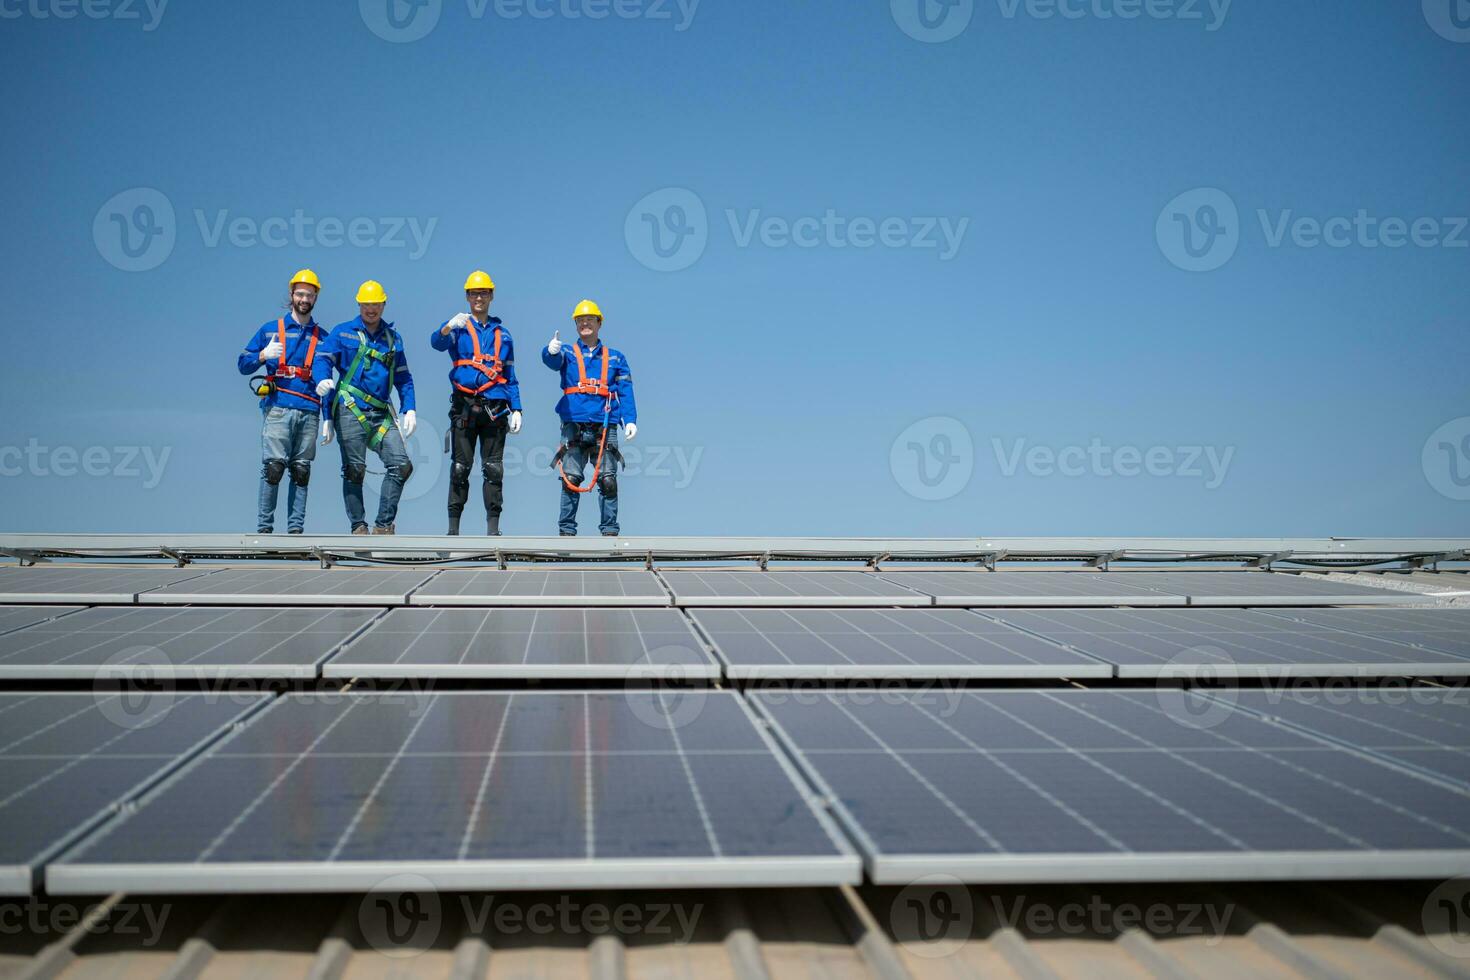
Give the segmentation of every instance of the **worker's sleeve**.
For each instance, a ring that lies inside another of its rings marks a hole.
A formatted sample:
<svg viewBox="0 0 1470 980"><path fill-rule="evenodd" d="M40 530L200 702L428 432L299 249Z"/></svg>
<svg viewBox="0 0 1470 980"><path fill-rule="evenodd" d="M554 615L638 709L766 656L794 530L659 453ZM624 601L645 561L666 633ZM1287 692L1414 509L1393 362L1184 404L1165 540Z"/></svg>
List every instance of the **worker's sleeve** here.
<svg viewBox="0 0 1470 980"><path fill-rule="evenodd" d="M452 331L448 334L442 333L443 326L449 321L446 321L433 331L430 338L430 344L433 349L439 351L447 351L451 350L455 339Z"/></svg>
<svg viewBox="0 0 1470 980"><path fill-rule="evenodd" d="M513 341L507 337L505 342L504 365L504 377L507 394L507 400L511 410L518 411L522 410L519 385L514 364L514 346Z"/></svg>
<svg viewBox="0 0 1470 980"><path fill-rule="evenodd" d="M341 349L340 334L334 331L328 334L318 350L313 363L312 377L313 385L332 377L333 371L341 357Z"/></svg>
<svg viewBox="0 0 1470 980"><path fill-rule="evenodd" d="M399 398L400 412L416 411L416 403L414 381L408 366L406 355L400 341L396 352L395 383Z"/></svg>
<svg viewBox="0 0 1470 980"><path fill-rule="evenodd" d="M566 347L564 343L562 350L556 354L550 353L549 347L544 347L541 354L541 358L544 364L549 368L560 372L563 368L566 356Z"/></svg>
<svg viewBox="0 0 1470 980"><path fill-rule="evenodd" d="M617 396L619 412L624 423L637 423L637 412L631 373L626 356L622 356L618 365L618 370L613 380L612 387Z"/></svg>
<svg viewBox="0 0 1470 980"><path fill-rule="evenodd" d="M257 330L238 357L238 368L241 374L247 376L252 375L261 368L261 362L260 353L266 345L265 328L261 327Z"/></svg>

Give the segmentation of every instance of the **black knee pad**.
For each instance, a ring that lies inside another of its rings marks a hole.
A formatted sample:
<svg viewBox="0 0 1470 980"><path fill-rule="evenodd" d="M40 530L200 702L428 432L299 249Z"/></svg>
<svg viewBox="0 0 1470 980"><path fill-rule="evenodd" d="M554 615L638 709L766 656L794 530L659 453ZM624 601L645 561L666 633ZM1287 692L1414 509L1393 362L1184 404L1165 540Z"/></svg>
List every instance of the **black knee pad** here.
<svg viewBox="0 0 1470 980"><path fill-rule="evenodd" d="M349 483L359 485L364 483L366 472L366 466L364 462L363 464L350 464L343 467L343 478Z"/></svg>
<svg viewBox="0 0 1470 980"><path fill-rule="evenodd" d="M469 485L470 477L470 467L464 463L454 462L451 467L451 486L459 490L467 490Z"/></svg>
<svg viewBox="0 0 1470 980"><path fill-rule="evenodd" d="M503 482L504 468L501 463L490 461L483 461L481 467L483 476L485 481L494 484L499 484Z"/></svg>
<svg viewBox="0 0 1470 980"><path fill-rule="evenodd" d="M609 499L616 499L618 495L618 487L616 473L610 470L600 474L598 481L599 488L603 496Z"/></svg>
<svg viewBox="0 0 1470 980"><path fill-rule="evenodd" d="M289 468L292 482L299 487L305 487L309 485L311 470L311 463L308 461L292 461Z"/></svg>
<svg viewBox="0 0 1470 980"><path fill-rule="evenodd" d="M397 474L401 481L406 482L411 477L414 468L411 461L406 460L397 470Z"/></svg>
<svg viewBox="0 0 1470 980"><path fill-rule="evenodd" d="M263 474L265 479L268 484L274 486L279 484L283 477L287 466L286 461L282 460L269 460L264 463Z"/></svg>

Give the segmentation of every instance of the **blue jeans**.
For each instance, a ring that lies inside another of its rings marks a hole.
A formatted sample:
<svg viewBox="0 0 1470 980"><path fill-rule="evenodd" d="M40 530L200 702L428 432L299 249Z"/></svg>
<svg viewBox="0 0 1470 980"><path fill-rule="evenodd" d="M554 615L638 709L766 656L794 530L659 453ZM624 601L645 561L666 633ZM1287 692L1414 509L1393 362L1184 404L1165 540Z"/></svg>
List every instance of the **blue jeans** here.
<svg viewBox="0 0 1470 980"><path fill-rule="evenodd" d="M355 416L339 403L334 403L334 422L343 464L343 497L351 528L355 529L366 524L363 490L370 433ZM402 488L412 470L402 435L396 425L391 424L375 450L385 467L376 522L376 527L385 528L395 523ZM375 432L386 413L363 406L363 410Z"/></svg>
<svg viewBox="0 0 1470 980"><path fill-rule="evenodd" d="M584 485L584 470L588 463L596 463L601 430L598 425L587 425L580 429L576 423L563 422L561 436L566 450L561 462L566 476L578 485ZM600 514L599 530L606 535L619 534L618 513L618 492L616 479L617 441L617 427L611 424L608 428L606 447L598 479ZM559 523L559 531L563 534L575 535L577 531L577 512L582 494L572 492L562 481Z"/></svg>
<svg viewBox="0 0 1470 980"><path fill-rule="evenodd" d="M288 530L299 533L304 530L310 468L316 455L319 415L315 412L294 408L272 407L265 413L262 430L262 476L259 490L257 529L259 533L272 533L278 500L279 482L289 473L288 504Z"/></svg>

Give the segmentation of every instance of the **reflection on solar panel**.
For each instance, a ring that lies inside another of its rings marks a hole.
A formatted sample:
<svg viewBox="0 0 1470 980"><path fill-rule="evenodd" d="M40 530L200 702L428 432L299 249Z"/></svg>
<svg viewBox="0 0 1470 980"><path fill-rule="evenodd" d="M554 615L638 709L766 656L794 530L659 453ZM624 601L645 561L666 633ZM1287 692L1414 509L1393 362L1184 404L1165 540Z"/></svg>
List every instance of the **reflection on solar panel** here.
<svg viewBox="0 0 1470 980"><path fill-rule="evenodd" d="M1077 678L1113 676L1111 666L963 610L842 610L708 609L692 614L727 663L731 678Z"/></svg>
<svg viewBox="0 0 1470 980"><path fill-rule="evenodd" d="M940 606L1181 606L1186 603L1182 597L1147 588L1141 583L1134 583L1131 574L1068 571L1030 572L943 571L939 572L898 572L884 572L887 579L933 596Z"/></svg>
<svg viewBox="0 0 1470 980"><path fill-rule="evenodd" d="M138 594L209 575L209 569L193 568L180 569L143 566L95 568L63 565L0 568L0 600L9 603L39 602L44 603L66 602L89 604L130 604L136 601Z"/></svg>
<svg viewBox="0 0 1470 980"><path fill-rule="evenodd" d="M1470 788L1470 698L1463 689L1407 688L1324 689L1317 691L1274 692L1223 690L1213 693L1212 697L1303 729Z"/></svg>
<svg viewBox="0 0 1470 980"><path fill-rule="evenodd" d="M1146 571L1111 573L1128 576L1127 580L1140 586L1187 596L1191 605L1344 605L1413 602L1422 602L1425 597L1415 594L1341 583L1329 579L1298 574L1257 571L1206 570L1202 571Z"/></svg>
<svg viewBox="0 0 1470 980"><path fill-rule="evenodd" d="M592 678L652 677L717 679L720 671L680 613L671 609L492 609L397 609L335 657L322 670L327 677Z"/></svg>
<svg viewBox="0 0 1470 980"><path fill-rule="evenodd" d="M804 695L768 691L755 696L823 789L864 853L870 875L876 883L902 883L936 872L978 882L1450 876L1470 872L1470 789L1456 788L1172 687L1155 691L973 691Z"/></svg>
<svg viewBox="0 0 1470 980"><path fill-rule="evenodd" d="M409 593L433 574L432 570L355 569L339 567L325 570L273 567L259 568L233 568L216 571L206 579L186 582L150 593L140 601L150 603L252 605L404 605Z"/></svg>
<svg viewBox="0 0 1470 980"><path fill-rule="evenodd" d="M863 572L833 571L798 572L792 571L672 570L661 573L675 595L675 604L682 606L821 606L825 607L880 606L929 606L933 602L929 597L896 585L875 574Z"/></svg>
<svg viewBox="0 0 1470 980"><path fill-rule="evenodd" d="M1435 676L1470 676L1470 660L1394 642L1300 622L1252 610L1226 609L1133 610L993 611L994 618L1117 665L1117 676L1124 678L1199 677L1365 676L1416 674Z"/></svg>
<svg viewBox="0 0 1470 980"><path fill-rule="evenodd" d="M372 609L115 607L93 609L0 637L0 678L14 679L107 678L196 679L213 678L315 678L320 661L366 625L380 611Z"/></svg>
<svg viewBox="0 0 1470 980"><path fill-rule="evenodd" d="M28 894L38 866L58 849L110 814L111 808L134 794L190 751L269 698L265 695L210 696L159 692L140 697L97 692L82 694L0 694L0 895Z"/></svg>
<svg viewBox="0 0 1470 980"><path fill-rule="evenodd" d="M0 635L54 619L77 611L84 607L74 606L0 606Z"/></svg>
<svg viewBox="0 0 1470 980"><path fill-rule="evenodd" d="M439 605L590 606L669 606L670 599L651 571L499 570L446 570L414 594L411 601L415 605Z"/></svg>
<svg viewBox="0 0 1470 980"><path fill-rule="evenodd" d="M1470 609L1460 608L1437 609L1356 609L1296 610L1271 614L1305 623L1349 631L1365 636L1407 644L1429 650L1470 658Z"/></svg>
<svg viewBox="0 0 1470 980"><path fill-rule="evenodd" d="M421 875L434 888L533 888L852 883L860 876L859 863L736 696L701 688L683 691L288 695L154 792L137 809L47 867L47 886L54 893L107 893L118 889L182 891L365 890L400 872Z"/></svg>

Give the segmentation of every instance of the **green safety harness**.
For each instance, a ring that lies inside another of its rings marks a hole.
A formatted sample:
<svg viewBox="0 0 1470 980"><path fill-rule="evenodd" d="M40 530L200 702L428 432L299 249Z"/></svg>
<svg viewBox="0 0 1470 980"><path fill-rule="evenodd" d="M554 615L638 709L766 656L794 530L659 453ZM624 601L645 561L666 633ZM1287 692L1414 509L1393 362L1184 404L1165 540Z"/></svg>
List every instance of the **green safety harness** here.
<svg viewBox="0 0 1470 980"><path fill-rule="evenodd" d="M347 408L369 434L368 449L376 449L386 434L397 423L391 403L370 395L351 382L359 380L359 373L367 359L375 360L386 364L388 372L388 388L390 395L393 389L396 369L396 336L389 331L389 346L386 354L372 347L364 331L358 330L359 349L338 387L337 401ZM383 421L375 428L361 408L359 402L385 413Z"/></svg>

